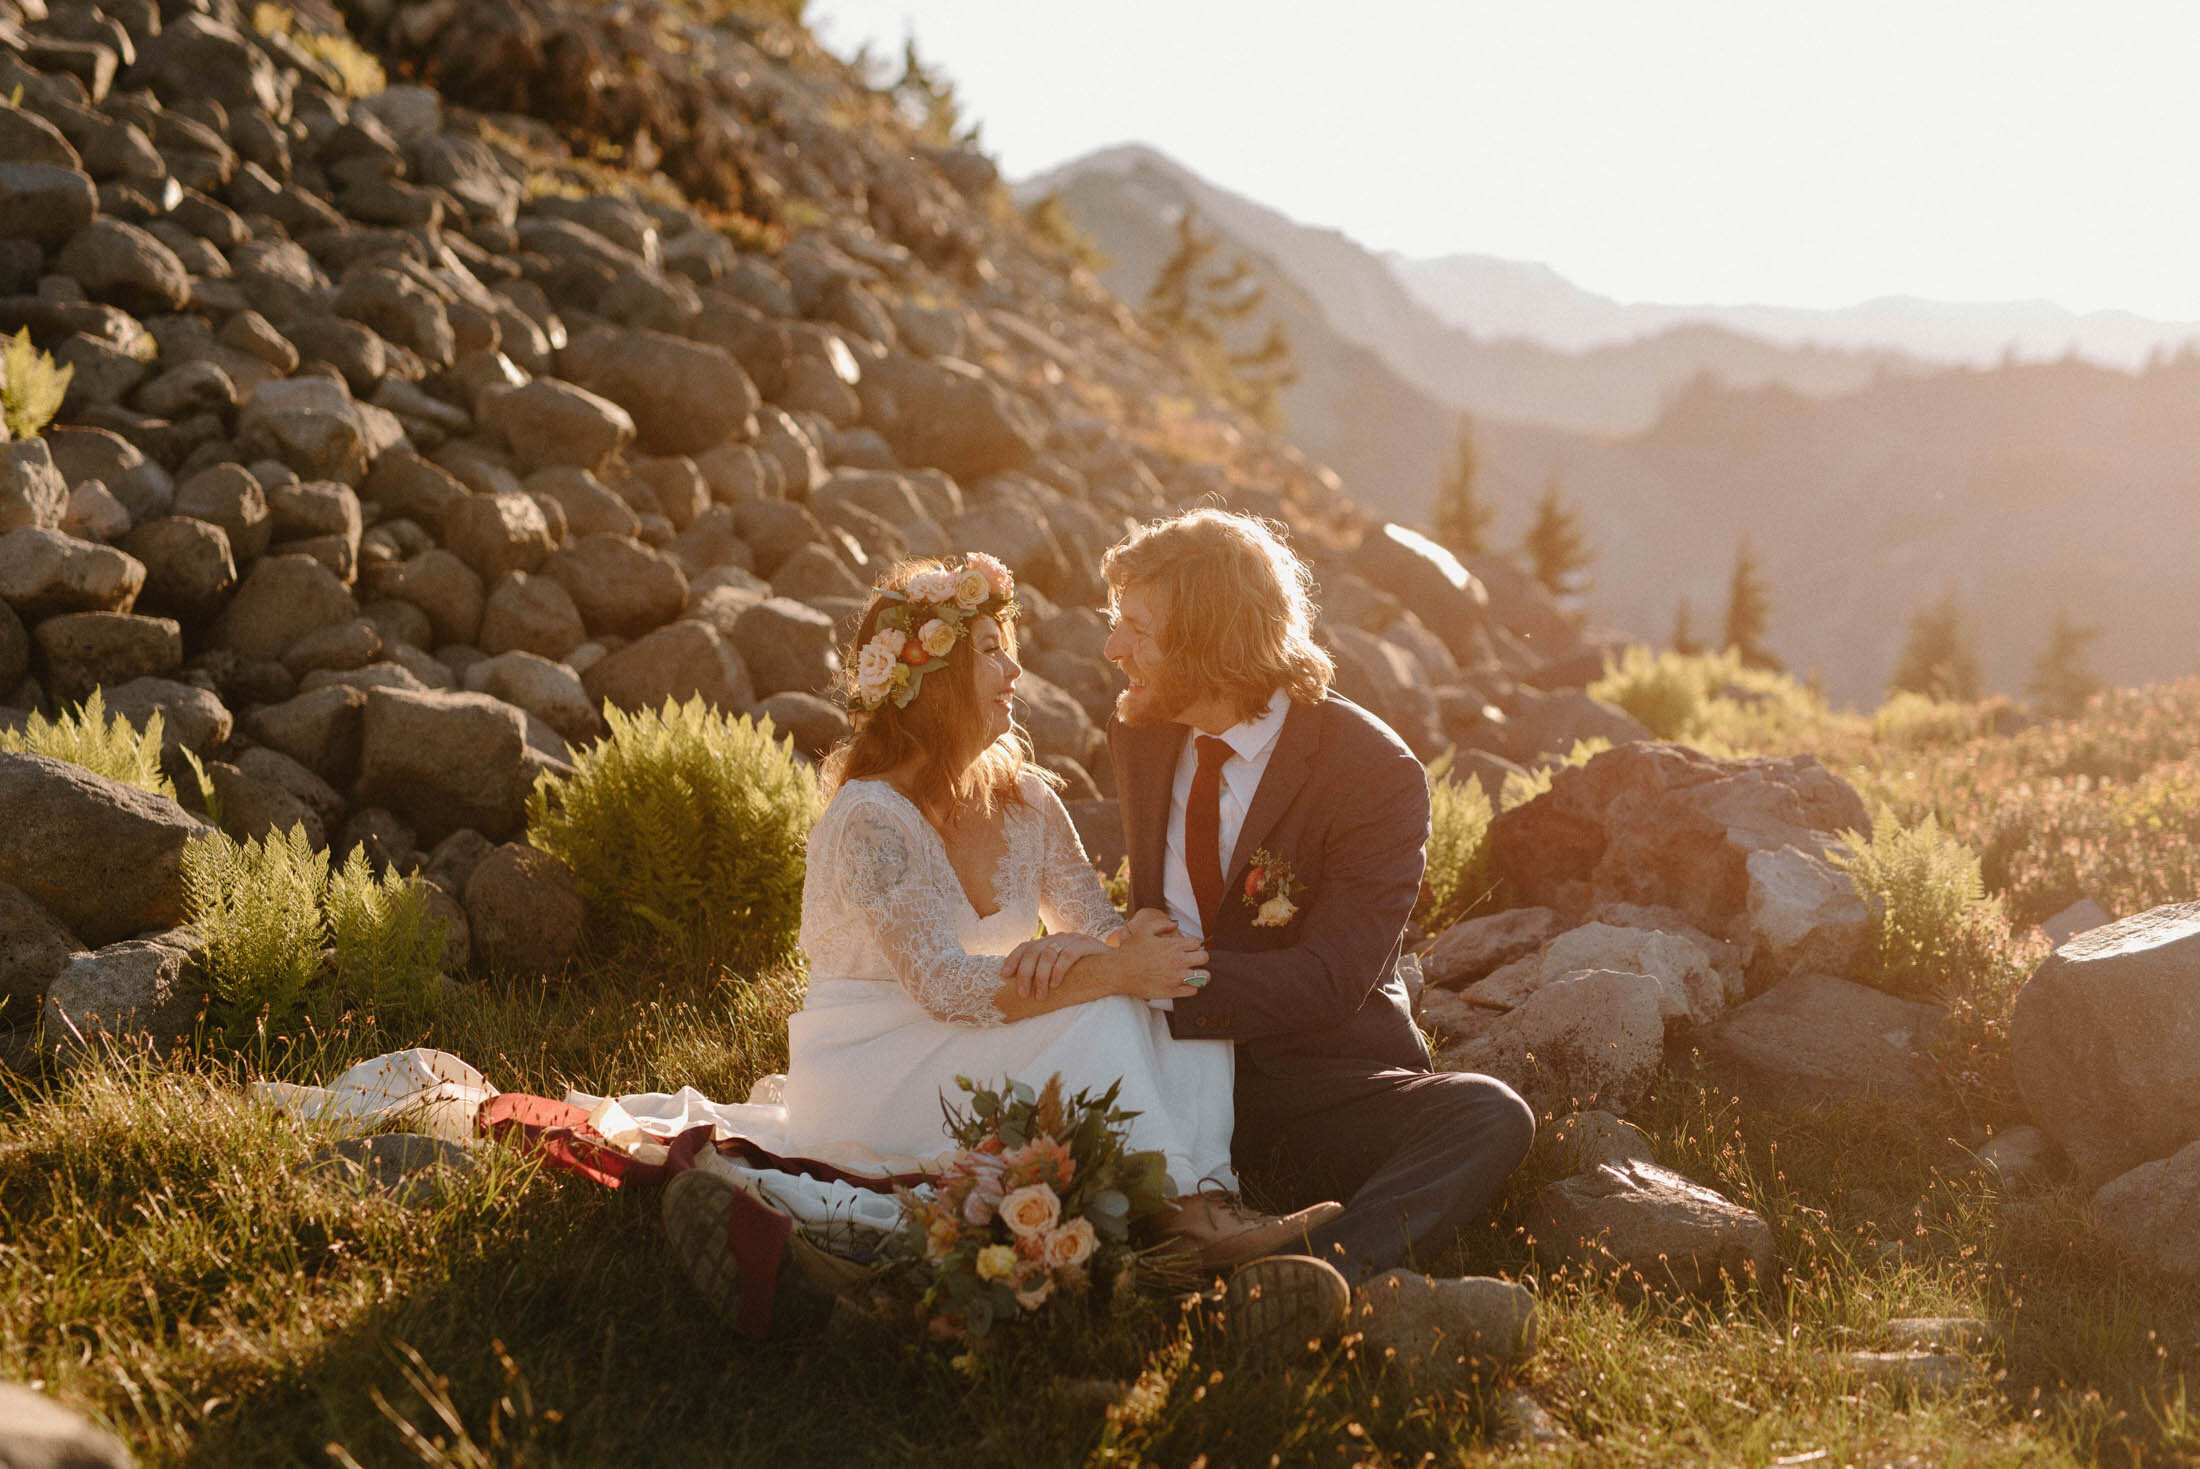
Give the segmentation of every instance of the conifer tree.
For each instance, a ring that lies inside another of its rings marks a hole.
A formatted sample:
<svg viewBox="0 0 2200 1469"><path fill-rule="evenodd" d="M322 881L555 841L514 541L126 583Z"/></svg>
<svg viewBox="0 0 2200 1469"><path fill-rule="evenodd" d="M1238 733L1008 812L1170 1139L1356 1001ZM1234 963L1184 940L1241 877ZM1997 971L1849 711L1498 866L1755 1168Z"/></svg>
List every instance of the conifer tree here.
<svg viewBox="0 0 2200 1469"><path fill-rule="evenodd" d="M1595 556L1588 548L1578 510L1565 502L1559 480L1552 476L1536 506L1535 517L1521 545L1535 579L1554 596L1574 595L1586 589L1589 579L1581 574Z"/></svg>
<svg viewBox="0 0 2200 1469"><path fill-rule="evenodd" d="M1144 313L1156 329L1167 335L1181 337L1197 331L1196 295L1201 276L1219 244L1218 238L1200 232L1194 212L1187 208L1176 222L1177 244L1168 259L1164 262L1143 303Z"/></svg>
<svg viewBox="0 0 2200 1469"><path fill-rule="evenodd" d="M964 127L954 84L920 57L912 32L905 36L902 76L888 89L897 109L919 140L936 147L967 146L977 142L977 124Z"/></svg>
<svg viewBox="0 0 2200 1469"><path fill-rule="evenodd" d="M2081 713L2091 696L2107 686L2091 663L2088 650L2101 631L2100 627L2080 625L2071 620L2066 609L2058 609L2047 647L2035 663L2027 689L2041 713L2054 718L2069 718Z"/></svg>
<svg viewBox="0 0 2200 1469"><path fill-rule="evenodd" d="M1495 508L1482 499L1478 482L1479 460L1471 416L1460 415L1454 461L1435 495L1432 517L1433 538L1460 556L1482 554L1488 550L1487 532L1495 517Z"/></svg>
<svg viewBox="0 0 2200 1469"><path fill-rule="evenodd" d="M1682 656L1694 656L1704 651L1704 646L1695 634L1692 622L1692 611L1689 599L1684 596L1678 602L1674 623L1667 643L1671 651Z"/></svg>
<svg viewBox="0 0 2200 1469"><path fill-rule="evenodd" d="M1177 342L1213 391L1266 426L1277 427L1279 393L1299 378L1295 356L1281 324L1271 321L1257 345L1245 350L1232 349L1231 338L1243 340L1244 330L1266 302L1266 289L1247 260L1239 259L1219 269L1210 269L1220 239L1199 229L1194 211L1186 209L1176 223L1177 244L1146 295L1143 312L1154 327Z"/></svg>
<svg viewBox="0 0 2200 1469"><path fill-rule="evenodd" d="M1785 666L1764 644L1771 604L1755 554L1746 536L1739 544L1730 581L1728 602L1722 632L1722 647L1737 650L1746 666L1779 671Z"/></svg>
<svg viewBox="0 0 2200 1469"><path fill-rule="evenodd" d="M1933 605L1920 608L1913 614L1904 646L1890 682L1890 692L1912 691L1937 699L1964 702L1976 701L1983 693L1983 680L1974 631L1958 606L1952 592L1947 592Z"/></svg>

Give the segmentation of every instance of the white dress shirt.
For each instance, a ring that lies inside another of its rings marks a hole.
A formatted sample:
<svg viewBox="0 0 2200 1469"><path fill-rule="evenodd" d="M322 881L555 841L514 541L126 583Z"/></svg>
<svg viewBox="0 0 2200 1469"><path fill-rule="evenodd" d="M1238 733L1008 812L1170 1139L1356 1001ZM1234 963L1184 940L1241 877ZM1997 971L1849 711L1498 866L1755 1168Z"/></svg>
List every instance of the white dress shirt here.
<svg viewBox="0 0 2200 1469"><path fill-rule="evenodd" d="M1249 806L1267 768L1290 706L1289 696L1280 689L1273 693L1264 711L1216 735L1234 751L1220 767L1218 849L1225 883ZM1188 868L1185 841L1186 810L1198 763L1198 732L1184 742L1174 780L1166 836L1163 895L1167 911L1183 933L1204 939L1204 931ZM1231 901L1227 889L1221 901Z"/></svg>

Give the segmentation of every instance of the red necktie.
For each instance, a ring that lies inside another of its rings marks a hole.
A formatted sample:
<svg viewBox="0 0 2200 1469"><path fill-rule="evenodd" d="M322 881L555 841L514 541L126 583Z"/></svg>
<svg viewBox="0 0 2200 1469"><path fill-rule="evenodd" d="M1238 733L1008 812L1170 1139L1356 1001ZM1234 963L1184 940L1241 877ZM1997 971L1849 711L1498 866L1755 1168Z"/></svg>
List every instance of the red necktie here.
<svg viewBox="0 0 2200 1469"><path fill-rule="evenodd" d="M1185 841L1188 874L1199 909L1203 934L1211 941L1220 909L1224 877L1219 849L1220 768L1234 752L1226 741L1204 735L1197 738L1198 767L1193 779L1186 810Z"/></svg>

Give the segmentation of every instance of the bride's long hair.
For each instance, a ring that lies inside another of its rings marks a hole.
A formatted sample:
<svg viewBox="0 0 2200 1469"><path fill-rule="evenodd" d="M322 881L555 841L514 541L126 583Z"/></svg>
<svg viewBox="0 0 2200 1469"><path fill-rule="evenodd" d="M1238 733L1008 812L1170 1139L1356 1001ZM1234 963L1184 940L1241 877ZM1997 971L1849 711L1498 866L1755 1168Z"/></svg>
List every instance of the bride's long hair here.
<svg viewBox="0 0 2200 1469"><path fill-rule="evenodd" d="M925 675L919 693L904 707L888 699L875 710L865 710L855 688L858 653L877 632L879 616L894 603L878 593L904 590L915 576L947 565L936 558L913 558L896 563L877 581L850 643L843 648L841 690L853 723L853 734L827 756L821 771L827 797L848 781L882 776L915 760L906 793L934 825L943 827L957 808L970 807L986 815L1025 803L1020 780L1027 769L1046 774L1035 762L1025 732L1018 725L998 739L987 740L987 714L976 693L976 658L969 635L958 639L941 667ZM1017 644L1012 620L998 622L1002 643L1014 658Z"/></svg>

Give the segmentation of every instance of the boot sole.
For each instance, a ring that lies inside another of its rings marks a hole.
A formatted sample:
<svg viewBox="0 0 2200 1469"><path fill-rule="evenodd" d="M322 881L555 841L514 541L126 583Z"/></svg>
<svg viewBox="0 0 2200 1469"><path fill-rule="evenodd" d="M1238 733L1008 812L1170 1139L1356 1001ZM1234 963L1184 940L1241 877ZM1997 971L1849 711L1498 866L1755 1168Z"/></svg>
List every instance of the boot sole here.
<svg viewBox="0 0 2200 1469"><path fill-rule="evenodd" d="M691 1169L674 1177L666 1187L661 1207L661 1219L671 1250L693 1285L699 1298L723 1319L734 1321L739 1313L741 1283L738 1265L728 1244L727 1231L736 1185L714 1174Z"/></svg>
<svg viewBox="0 0 2200 1469"><path fill-rule="evenodd" d="M1343 1325L1350 1309L1351 1292L1341 1273L1327 1262L1305 1255L1271 1255L1244 1264L1230 1277L1225 1294L1224 1333L1242 1360L1252 1365L1276 1365L1301 1354Z"/></svg>

